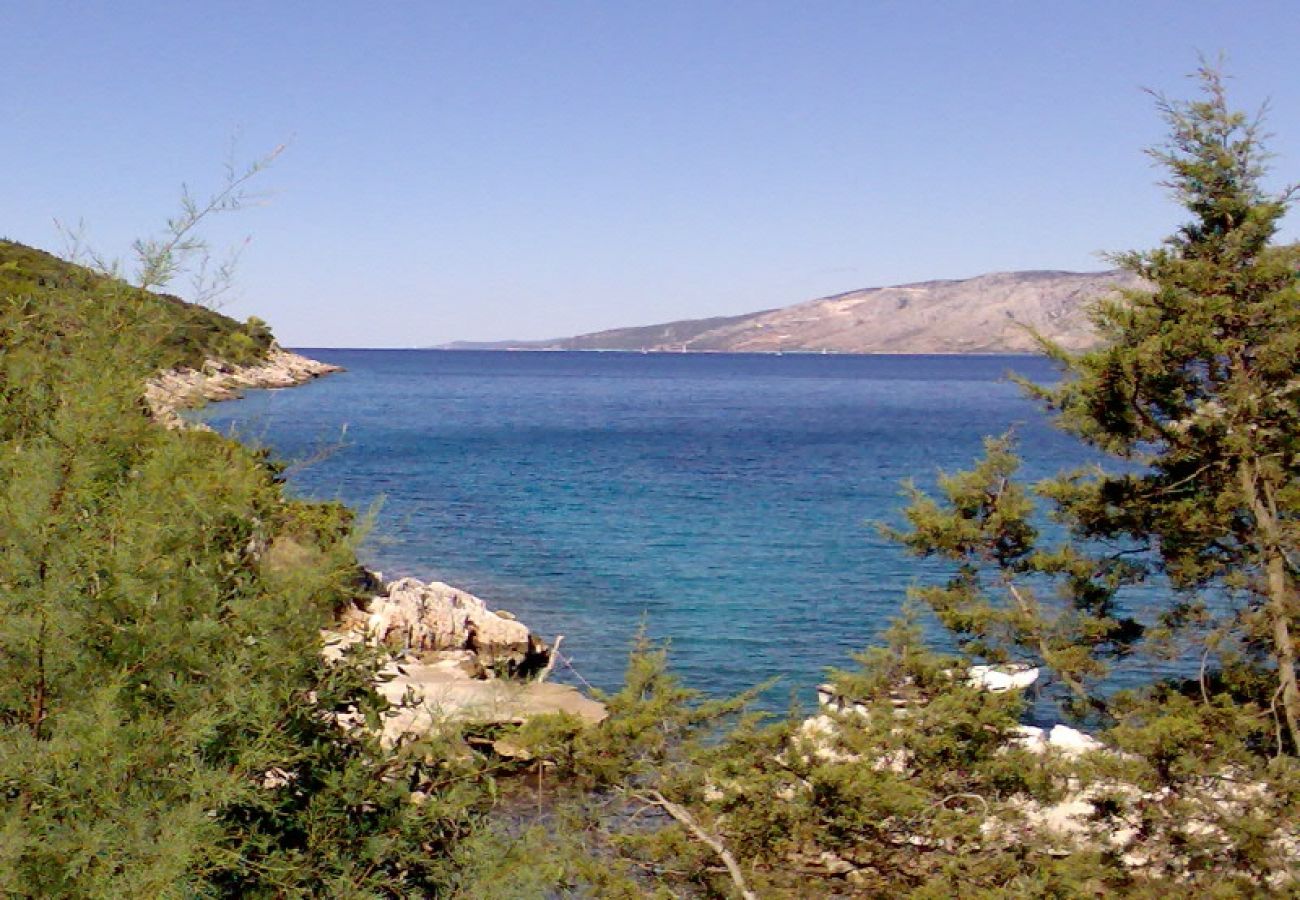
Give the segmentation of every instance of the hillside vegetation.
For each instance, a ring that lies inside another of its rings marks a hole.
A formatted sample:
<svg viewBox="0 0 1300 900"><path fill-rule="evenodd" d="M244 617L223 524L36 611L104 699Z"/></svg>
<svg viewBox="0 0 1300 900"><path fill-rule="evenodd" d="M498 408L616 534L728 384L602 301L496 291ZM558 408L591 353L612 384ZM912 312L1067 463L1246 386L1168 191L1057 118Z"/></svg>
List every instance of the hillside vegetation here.
<svg viewBox="0 0 1300 900"><path fill-rule="evenodd" d="M411 788L471 766L425 742L399 752L384 751L368 729L341 727L340 714L374 722L386 706L373 689L376 662L362 657L327 667L320 656L320 632L360 590L348 509L287 499L276 463L212 432L161 427L141 399L144 382L161 367L258 358L271 344L270 332L88 271L6 241L0 287L0 823L0 894L11 897L415 896L440 894L453 879L452 854L489 798L481 790L426 791L427 803L411 804Z"/></svg>
<svg viewBox="0 0 1300 900"><path fill-rule="evenodd" d="M0 239L0 294L9 297L25 296L33 298L41 316L55 322L61 318L74 322L81 306L102 302L106 296L134 296L140 303L144 321L138 324L133 338L142 342L141 364L148 372L182 366L196 368L209 358L219 358L235 364L248 364L264 358L274 339L267 325L254 317L242 324L209 308L189 303L169 294L134 289L125 283L64 260L52 254L11 240Z"/></svg>

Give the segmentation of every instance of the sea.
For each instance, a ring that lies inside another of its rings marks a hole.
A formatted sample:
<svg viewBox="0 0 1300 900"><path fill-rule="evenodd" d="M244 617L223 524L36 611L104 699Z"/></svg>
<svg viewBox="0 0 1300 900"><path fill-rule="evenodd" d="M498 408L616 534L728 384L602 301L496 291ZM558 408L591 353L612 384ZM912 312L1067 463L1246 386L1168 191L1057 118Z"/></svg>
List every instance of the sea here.
<svg viewBox="0 0 1300 900"><path fill-rule="evenodd" d="M910 557L878 528L902 523L904 481L933 489L937 474L970 466L987 436L1014 431L1031 481L1092 459L1075 440L1057 430L1008 375L1049 382L1058 376L1048 360L1026 356L707 354L304 349L306 354L347 370L294 389L250 392L244 399L212 406L200 414L211 426L268 449L288 463L287 482L299 497L340 500L372 515L362 559L390 579L405 575L451 582L511 612L549 640L563 634L561 679L612 691L621 684L629 649L639 631L668 644L671 668L691 687L719 697L777 678L762 702L773 710L808 702L829 668L853 666L852 654L869 647L900 612L909 588L942 579L944 566Z"/></svg>

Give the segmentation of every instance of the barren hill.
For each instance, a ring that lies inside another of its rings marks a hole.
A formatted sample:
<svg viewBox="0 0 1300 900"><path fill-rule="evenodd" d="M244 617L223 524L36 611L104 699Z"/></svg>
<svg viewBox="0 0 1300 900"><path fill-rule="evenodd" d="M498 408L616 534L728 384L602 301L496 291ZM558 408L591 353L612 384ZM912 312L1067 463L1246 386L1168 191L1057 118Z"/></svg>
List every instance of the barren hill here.
<svg viewBox="0 0 1300 900"><path fill-rule="evenodd" d="M549 341L451 346L508 347L539 349L685 351L788 351L862 353L1007 353L1034 351L1034 343L1026 326L1074 350L1088 345L1095 339L1085 311L1090 302L1119 288L1137 286L1137 278L1124 272L1076 273L1053 270L987 274L969 279L933 281L848 292L787 307L743 315L616 329Z"/></svg>

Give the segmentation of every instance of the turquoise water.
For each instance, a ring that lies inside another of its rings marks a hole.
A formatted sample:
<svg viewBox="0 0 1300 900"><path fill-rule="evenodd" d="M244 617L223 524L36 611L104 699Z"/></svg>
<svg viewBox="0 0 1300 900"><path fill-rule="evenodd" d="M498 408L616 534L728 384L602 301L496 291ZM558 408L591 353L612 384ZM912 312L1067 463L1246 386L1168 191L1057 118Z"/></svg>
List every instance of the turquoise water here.
<svg viewBox="0 0 1300 900"><path fill-rule="evenodd" d="M348 371L292 390L261 392L209 409L208 421L305 463L291 472L290 483L302 496L341 499L361 508L383 501L365 557L388 577L406 574L456 583L513 612L546 637L565 634L564 651L583 678L606 689L619 684L629 642L643 620L652 636L671 639L673 665L689 683L713 693L733 692L778 674L783 679L771 702L780 707L793 689L805 700L828 666L844 665L885 627L924 568L877 535L871 521L898 522L902 478L931 484L936 468L964 468L979 453L982 437L1015 426L1033 478L1084 459L1076 443L1050 429L1041 413L1003 378L1010 369L1046 381L1054 376L1046 361L1027 357L820 356L308 350L308 355L347 367Z"/></svg>

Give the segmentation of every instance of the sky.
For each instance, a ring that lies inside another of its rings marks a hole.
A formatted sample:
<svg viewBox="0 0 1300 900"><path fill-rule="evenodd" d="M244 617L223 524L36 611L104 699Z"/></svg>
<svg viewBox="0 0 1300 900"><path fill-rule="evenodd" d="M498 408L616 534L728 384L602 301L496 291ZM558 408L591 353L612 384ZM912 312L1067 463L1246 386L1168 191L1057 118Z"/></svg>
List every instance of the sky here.
<svg viewBox="0 0 1300 900"><path fill-rule="evenodd" d="M540 339L621 326L754 311L859 288L1021 269L1103 270L1106 252L1154 246L1182 221L1144 150L1165 132L1148 89L1189 98L1199 55L1225 58L1234 104L1252 110L1268 99L1275 185L1300 180L1300 5L1288 1L884 2L877 0L581 2L120 2L9 0L0 21L0 235L59 253L72 229L106 257L128 259L132 239L156 235L177 209L183 184L200 196L220 188L228 159L242 166L287 146L254 183L255 203L205 223L216 257L241 247L235 287L218 302L229 316L266 318L287 347L418 347L458 340ZM1282 236L1300 237L1293 213Z"/></svg>

